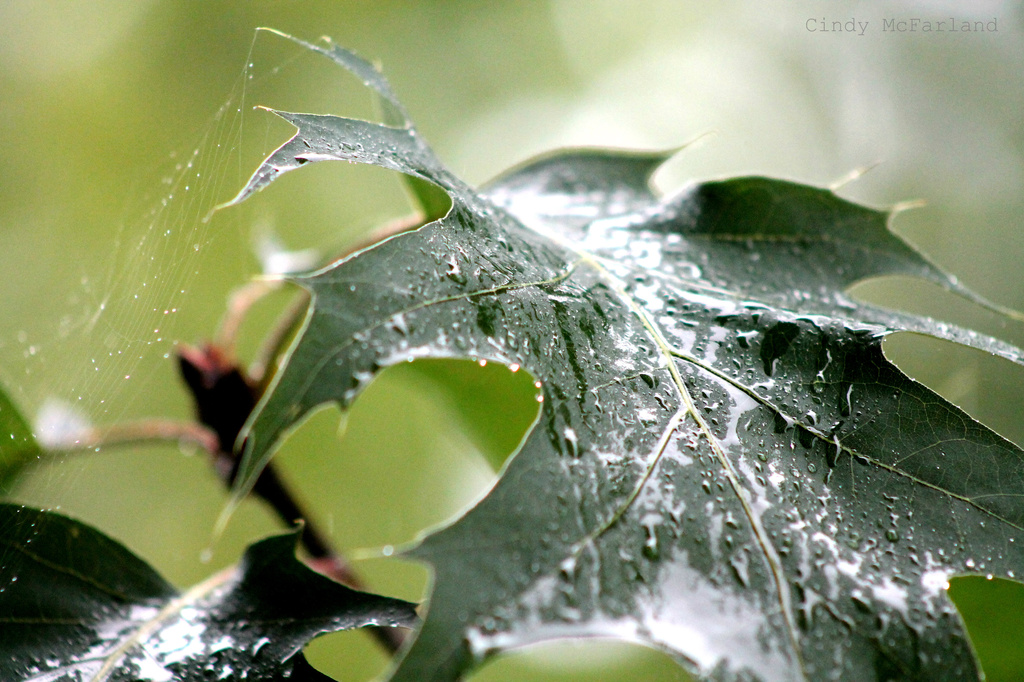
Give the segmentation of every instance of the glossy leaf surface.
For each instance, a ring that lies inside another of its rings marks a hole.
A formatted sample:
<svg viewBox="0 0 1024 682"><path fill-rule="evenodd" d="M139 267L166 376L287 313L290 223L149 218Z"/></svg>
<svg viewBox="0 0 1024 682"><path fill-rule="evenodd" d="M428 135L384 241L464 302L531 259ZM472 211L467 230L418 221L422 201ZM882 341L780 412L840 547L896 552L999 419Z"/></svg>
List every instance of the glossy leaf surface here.
<svg viewBox="0 0 1024 682"><path fill-rule="evenodd" d="M116 542L93 529L61 515L3 503L0 512L0 679L12 681L103 680L191 681L196 680L329 680L306 663L300 649L318 634L372 625L412 627L416 619L412 604L351 590L309 570L294 557L296 533L269 538L251 546L240 564L180 594L145 563Z"/></svg>
<svg viewBox="0 0 1024 682"><path fill-rule="evenodd" d="M915 331L967 344L1021 363L1020 349L954 326L857 303L843 289L867 277L896 274L920 277L980 301L887 230L888 214L847 202L827 190L756 177L697 184L667 199L650 191L648 179L665 155L572 150L533 162L476 191L449 174L409 124L393 127L329 116L281 113L299 132L266 160L234 202L264 187L281 173L318 160L343 160L380 165L438 185L450 195L453 209L442 219L296 279L314 298L305 328L251 423L239 492L244 492L286 431L316 406L332 400L346 407L383 367L421 357L476 357L527 369L540 382L541 416L491 492L462 518L427 537L411 553L436 569L428 617L393 679L450 681L495 652L559 636L612 635L664 648L695 674L711 679L976 680L980 674L960 619L945 593L950 575L976 573L1016 577L1024 567L1024 452L901 372L884 357L880 342L893 331ZM313 47L351 70L400 110L380 76L349 52Z"/></svg>

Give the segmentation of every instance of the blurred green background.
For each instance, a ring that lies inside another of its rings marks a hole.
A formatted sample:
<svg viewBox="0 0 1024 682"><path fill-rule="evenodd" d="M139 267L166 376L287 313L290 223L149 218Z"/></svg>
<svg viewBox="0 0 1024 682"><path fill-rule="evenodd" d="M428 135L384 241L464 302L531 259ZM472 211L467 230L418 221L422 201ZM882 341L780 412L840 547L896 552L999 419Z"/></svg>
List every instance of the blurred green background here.
<svg viewBox="0 0 1024 682"><path fill-rule="evenodd" d="M1024 116L1024 11L1016 2L796 0L699 2L583 0L539 2L403 1L349 2L133 0L129 2L5 0L0 6L0 302L0 380L29 415L77 414L98 425L160 415L188 419L191 409L171 362L175 341L193 343L213 335L229 292L261 270L253 243L270 232L290 249L316 248L329 255L359 242L375 226L409 212L398 179L379 169L325 163L291 175L244 205L204 218L212 206L233 196L265 153L291 135L290 127L254 106L372 117L371 99L358 83L326 62L254 27L270 26L310 40L324 34L380 63L426 137L456 172L475 184L534 154L565 144L666 149L705 136L667 165L657 183L671 193L690 180L755 172L827 186L857 169L879 164L839 193L877 207L922 198L928 205L898 215L893 228L982 295L1024 310ZM425 596L427 573L417 566L382 557L381 547L412 541L420 531L450 518L484 491L536 412L529 378L498 367L433 362L399 368L378 379L346 418L341 439L337 410L322 411L297 431L280 454L281 467L340 547L354 554L373 589L419 601ZM210 531L226 497L204 458L170 446L104 450L38 467L9 493L24 503L57 507L120 539L178 585L186 585L235 560L246 544L279 528L258 503L247 504L216 543ZM899 335L886 346L899 365L1017 443L1023 443L1021 368L940 342ZM602 642L551 646L499 658L474 675L474 680L685 680L665 656L636 647ZM1024 679L1024 591L1018 585L982 579L954 581L952 593L967 618L991 680ZM1024 331L921 283L887 280L858 286L862 298L956 321L1024 345ZM314 643L309 654L316 665L346 679L365 679L383 671L387 661L363 633L346 633ZM997 20L998 32L941 34L882 32L884 18ZM241 357L248 358L288 298L280 293L257 305L243 331ZM820 19L869 22L864 34L812 31Z"/></svg>

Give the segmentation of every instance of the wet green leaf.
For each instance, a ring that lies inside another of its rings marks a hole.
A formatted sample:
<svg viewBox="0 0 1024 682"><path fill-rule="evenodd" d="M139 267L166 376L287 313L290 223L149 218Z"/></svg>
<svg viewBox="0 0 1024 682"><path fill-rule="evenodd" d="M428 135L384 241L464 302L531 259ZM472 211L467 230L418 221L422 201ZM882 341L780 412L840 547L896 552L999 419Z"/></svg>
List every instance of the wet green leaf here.
<svg viewBox="0 0 1024 682"><path fill-rule="evenodd" d="M42 454L27 422L5 392L0 388L0 494L9 493L15 480L24 468L36 460Z"/></svg>
<svg viewBox="0 0 1024 682"><path fill-rule="evenodd" d="M412 604L351 590L309 570L294 557L297 533L272 537L250 546L240 566L223 572L181 594L124 547L90 527L58 514L2 503L0 513L0 679L12 681L101 680L141 680L189 682L195 680L329 680L306 663L300 649L318 634L378 624L411 627L416 619Z"/></svg>
<svg viewBox="0 0 1024 682"><path fill-rule="evenodd" d="M961 621L945 592L951 575L983 573L1014 578L1024 567L1024 452L899 371L882 353L881 341L895 331L913 331L967 344L1021 363L1021 350L966 329L851 301L843 289L865 278L896 274L920 277L985 304L887 230L888 214L845 201L828 190L757 177L697 184L667 199L649 190L648 178L665 156L590 150L562 152L519 168L479 191L468 187L444 168L408 122L398 128L335 117L281 113L299 132L263 163L236 202L306 162L342 160L379 165L443 187L454 204L447 217L295 280L314 296L305 327L251 424L238 492L243 494L284 434L315 406L331 400L345 406L386 366L421 357L475 357L525 368L538 379L542 409L537 422L491 492L462 518L423 539L411 553L436 569L429 614L417 639L394 673L395 680L452 680L492 653L556 637L613 635L663 648L695 674L711 679L977 680L979 670ZM315 47L392 100L389 89L349 52Z"/></svg>

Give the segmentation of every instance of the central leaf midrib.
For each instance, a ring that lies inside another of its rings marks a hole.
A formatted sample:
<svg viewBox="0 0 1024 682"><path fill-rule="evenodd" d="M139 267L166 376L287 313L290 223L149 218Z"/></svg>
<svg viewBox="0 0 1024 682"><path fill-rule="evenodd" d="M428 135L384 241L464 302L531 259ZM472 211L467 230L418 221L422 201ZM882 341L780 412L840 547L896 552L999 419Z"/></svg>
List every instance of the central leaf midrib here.
<svg viewBox="0 0 1024 682"><path fill-rule="evenodd" d="M594 268L610 287L614 290L643 325L651 339L657 345L669 371L676 389L684 405L683 415L691 417L707 439L724 471L762 550L762 554L769 565L776 588L779 604L786 622L789 639L802 674L806 678L801 646L784 573L781 563L767 534L754 513L745 496L745 492L731 463L710 427L700 414L673 360L673 349L643 308L628 292L624 282L603 265L600 258L572 247L582 261ZM666 428L661 447L631 495L600 529L595 538L624 515L650 477L661 458L670 435L678 426L681 419L674 417L670 422L671 428Z"/></svg>
<svg viewBox="0 0 1024 682"><path fill-rule="evenodd" d="M133 631L109 654L105 656L103 664L89 682L104 682L113 673L118 662L134 647L158 630L160 626L179 614L185 607L195 603L226 583L237 574L239 568L232 566L217 573L206 580L196 585L180 596L170 599L152 619L143 622Z"/></svg>
<svg viewBox="0 0 1024 682"><path fill-rule="evenodd" d="M106 585L97 579L74 569L74 568L57 563L31 551L23 545L15 542L0 541L0 545L23 554L31 560L53 571L70 576L87 584L115 599L125 603L129 599L124 593ZM5 622L6 618L0 620Z"/></svg>

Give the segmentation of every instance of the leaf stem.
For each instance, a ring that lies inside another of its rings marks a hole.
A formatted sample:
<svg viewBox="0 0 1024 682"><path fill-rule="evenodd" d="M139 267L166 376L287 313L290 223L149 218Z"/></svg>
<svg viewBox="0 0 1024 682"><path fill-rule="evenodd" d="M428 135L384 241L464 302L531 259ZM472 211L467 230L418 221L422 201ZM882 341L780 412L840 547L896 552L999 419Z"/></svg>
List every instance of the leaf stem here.
<svg viewBox="0 0 1024 682"><path fill-rule="evenodd" d="M217 448L217 435L207 427L197 423L169 419L153 418L102 427L91 427L46 443L45 450L50 453L69 454L79 452L94 451L102 447L138 445L152 443L165 443L171 441L192 445L213 453Z"/></svg>
<svg viewBox="0 0 1024 682"><path fill-rule="evenodd" d="M251 281L233 290L229 297L225 313L215 336L213 344L230 356L234 356L236 339L245 316L254 304L282 286L282 279L259 278Z"/></svg>

